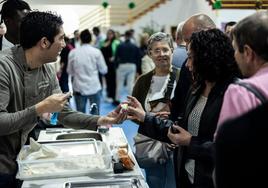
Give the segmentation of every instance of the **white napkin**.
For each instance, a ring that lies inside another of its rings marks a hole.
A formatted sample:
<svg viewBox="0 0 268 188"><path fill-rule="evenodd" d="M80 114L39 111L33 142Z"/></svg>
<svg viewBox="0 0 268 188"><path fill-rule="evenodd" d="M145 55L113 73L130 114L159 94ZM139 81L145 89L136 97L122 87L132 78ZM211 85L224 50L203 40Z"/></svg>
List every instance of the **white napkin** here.
<svg viewBox="0 0 268 188"><path fill-rule="evenodd" d="M25 154L23 158L26 160L34 160L48 158L54 158L58 156L57 152L51 147L44 145L40 144L34 140L35 139L30 138L30 149Z"/></svg>

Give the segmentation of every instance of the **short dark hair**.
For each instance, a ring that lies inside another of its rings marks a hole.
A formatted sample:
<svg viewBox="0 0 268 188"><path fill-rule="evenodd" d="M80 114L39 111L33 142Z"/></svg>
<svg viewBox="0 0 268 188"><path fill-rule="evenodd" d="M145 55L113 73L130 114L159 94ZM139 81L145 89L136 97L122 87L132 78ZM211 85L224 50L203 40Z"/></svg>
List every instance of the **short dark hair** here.
<svg viewBox="0 0 268 188"><path fill-rule="evenodd" d="M235 21L232 21L228 22L225 24L224 30L225 32L228 26L233 26L237 23Z"/></svg>
<svg viewBox="0 0 268 188"><path fill-rule="evenodd" d="M268 61L268 37L267 39L268 33L268 12L266 11L258 11L252 15L245 18L237 23L232 32L232 37L235 41L238 47L239 52L243 53L244 49L244 46L247 45L251 47L257 55L263 59L263 60Z"/></svg>
<svg viewBox="0 0 268 188"><path fill-rule="evenodd" d="M92 38L91 32L87 29L83 30L80 34L80 39L82 43L90 43Z"/></svg>
<svg viewBox="0 0 268 188"><path fill-rule="evenodd" d="M17 14L18 9L20 11L27 9L25 10L31 10L29 4L26 2L22 0L7 0L7 1L3 3L1 11L1 23L2 23L4 19L9 18L14 18L15 14L16 16Z"/></svg>
<svg viewBox="0 0 268 188"><path fill-rule="evenodd" d="M78 28L77 30L74 30L73 34L79 33L79 32Z"/></svg>
<svg viewBox="0 0 268 188"><path fill-rule="evenodd" d="M36 45L39 40L43 37L46 37L52 44L54 41L54 37L59 33L60 29L60 28L63 24L61 17L51 12L47 12L33 11L26 15L22 21L21 25L20 34L20 42L21 46L25 49L28 49Z"/></svg>
<svg viewBox="0 0 268 188"><path fill-rule="evenodd" d="M99 34L100 33L100 29L97 27L93 27L93 33L95 33Z"/></svg>
<svg viewBox="0 0 268 188"><path fill-rule="evenodd" d="M127 30L125 33L125 37L127 38L131 38L132 36L132 34L130 30Z"/></svg>
<svg viewBox="0 0 268 188"><path fill-rule="evenodd" d="M192 51L193 61L193 70L194 86L204 85L205 80L212 82L220 82L225 81L227 78L231 78L239 75L239 70L234 57L234 50L232 46L230 38L218 29L212 29L208 30L204 30L199 32L193 33L190 39L190 50Z"/></svg>

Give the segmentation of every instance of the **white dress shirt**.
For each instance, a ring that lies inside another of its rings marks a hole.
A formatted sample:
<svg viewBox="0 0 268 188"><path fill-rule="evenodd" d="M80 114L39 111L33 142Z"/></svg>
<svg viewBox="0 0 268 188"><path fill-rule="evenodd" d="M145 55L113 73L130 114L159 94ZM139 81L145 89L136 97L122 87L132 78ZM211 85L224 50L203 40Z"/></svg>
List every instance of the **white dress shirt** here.
<svg viewBox="0 0 268 188"><path fill-rule="evenodd" d="M4 37L6 36L3 36L2 41L2 50L4 50L10 48L14 46L14 44L9 41Z"/></svg>
<svg viewBox="0 0 268 188"><path fill-rule="evenodd" d="M79 92L83 95L89 95L96 94L100 89L101 91L101 86L99 78L99 71L102 75L107 73L107 66L105 62L104 58L100 50L96 48L95 48L89 44L82 44L81 47L73 49L69 54L68 59L68 63L67 70L68 74L72 76L73 78L73 90L77 92Z"/></svg>

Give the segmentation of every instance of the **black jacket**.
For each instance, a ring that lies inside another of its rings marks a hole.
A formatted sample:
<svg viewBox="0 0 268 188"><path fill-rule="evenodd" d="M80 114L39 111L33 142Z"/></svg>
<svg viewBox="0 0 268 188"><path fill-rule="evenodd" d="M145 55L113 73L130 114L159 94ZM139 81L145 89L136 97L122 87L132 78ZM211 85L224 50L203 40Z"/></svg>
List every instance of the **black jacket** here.
<svg viewBox="0 0 268 188"><path fill-rule="evenodd" d="M136 65L139 65L141 61L141 57L139 49L136 45L130 42L130 40L126 40L126 41L120 44L119 45L117 49L115 57L115 61L117 65L125 63L132 63Z"/></svg>
<svg viewBox="0 0 268 188"><path fill-rule="evenodd" d="M212 176L212 172L214 167L213 148L213 136L217 126L218 119L222 104L223 100L224 93L228 86L233 80L232 78L224 83L217 83L211 91L208 97L207 102L201 116L199 129L198 136L193 136L190 145L186 147L186 146L179 147L174 151L175 161L175 172L177 183L177 187L187 187L186 181L187 173L185 169L185 163L187 159L195 159L195 180L194 178L195 186L193 187L204 188L213 188ZM146 115L144 125L139 128L139 132L153 138L161 141L170 142L167 136L168 128L172 123L172 121L160 119L152 116ZM197 90L190 92L187 98L187 104L184 112L183 119L180 124L183 128L187 130L188 117L200 96L202 92L202 88L197 89Z"/></svg>
<svg viewBox="0 0 268 188"><path fill-rule="evenodd" d="M267 126L268 101L260 106L239 117L224 123L217 132L216 142L216 180L218 188L238 188L268 187L267 178L268 155L266 149L268 144L267 140L268 124Z"/></svg>
<svg viewBox="0 0 268 188"><path fill-rule="evenodd" d="M170 119L174 121L177 121L179 116L180 117L181 117L185 108L186 102L186 98L191 85L192 80L191 78L191 74L188 68L186 67L187 59L186 59L181 68L180 72L179 81L176 86L173 99L171 101L171 106L172 104Z"/></svg>

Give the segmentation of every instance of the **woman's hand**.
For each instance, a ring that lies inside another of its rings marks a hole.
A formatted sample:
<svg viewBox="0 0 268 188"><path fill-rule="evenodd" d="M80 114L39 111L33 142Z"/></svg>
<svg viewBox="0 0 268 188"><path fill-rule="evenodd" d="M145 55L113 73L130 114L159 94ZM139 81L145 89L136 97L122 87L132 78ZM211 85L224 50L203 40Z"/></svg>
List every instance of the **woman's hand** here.
<svg viewBox="0 0 268 188"><path fill-rule="evenodd" d="M162 118L169 119L170 112L164 111L160 112L156 112L155 115L157 117Z"/></svg>
<svg viewBox="0 0 268 188"><path fill-rule="evenodd" d="M175 144L181 146L188 146L190 143L192 135L187 131L181 127L177 125L173 124L173 129L175 129L177 133L172 133L171 128L170 126L168 133L168 138Z"/></svg>
<svg viewBox="0 0 268 188"><path fill-rule="evenodd" d="M145 114L145 112L142 106L138 100L134 97L130 96L126 97L128 98L128 110L127 108L128 114L128 119L135 120L137 120L141 122L144 122L146 112Z"/></svg>
<svg viewBox="0 0 268 188"><path fill-rule="evenodd" d="M116 124L120 124L127 119L127 111L123 110L122 111L121 105L118 105L115 109L105 116L100 117L97 123L99 125Z"/></svg>

